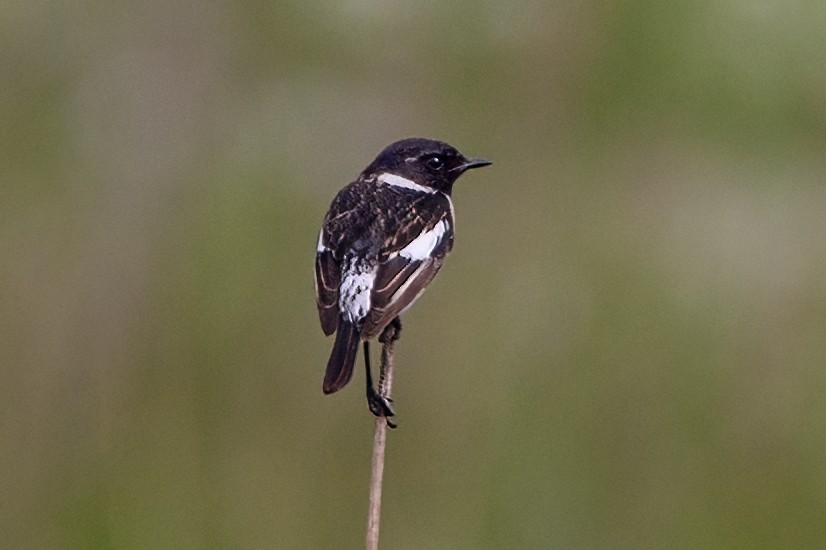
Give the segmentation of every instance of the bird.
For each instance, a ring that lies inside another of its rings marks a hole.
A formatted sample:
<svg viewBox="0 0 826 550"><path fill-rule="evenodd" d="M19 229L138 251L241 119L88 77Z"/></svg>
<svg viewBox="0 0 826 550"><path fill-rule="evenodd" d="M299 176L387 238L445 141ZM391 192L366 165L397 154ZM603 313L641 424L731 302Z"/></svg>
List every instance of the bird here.
<svg viewBox="0 0 826 550"><path fill-rule="evenodd" d="M373 385L369 360L369 341L378 336L391 324L401 330L399 316L417 300L439 271L454 242L454 210L451 195L454 183L465 171L493 164L488 160L465 157L454 147L444 142L426 138L410 138L397 141L384 148L356 179L338 192L324 217L318 239L315 260L315 293L321 328L326 336L336 334L322 386L324 394L331 394L343 388L351 380L360 340L364 343L368 408L377 416L391 417L395 414L388 399L380 395Z"/></svg>

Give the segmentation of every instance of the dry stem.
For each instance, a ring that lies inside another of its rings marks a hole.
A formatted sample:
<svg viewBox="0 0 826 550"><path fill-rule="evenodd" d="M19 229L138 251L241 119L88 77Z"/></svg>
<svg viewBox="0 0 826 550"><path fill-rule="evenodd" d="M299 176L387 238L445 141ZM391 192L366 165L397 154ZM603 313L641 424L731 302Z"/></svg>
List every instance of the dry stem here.
<svg viewBox="0 0 826 550"><path fill-rule="evenodd" d="M385 417L377 417L373 445L373 451L371 465L372 469L371 474L366 545L367 550L378 550L382 487L386 441L388 425ZM381 395L389 399L391 395L393 376L393 349L396 333L387 338L381 337L382 347L379 386L378 390Z"/></svg>

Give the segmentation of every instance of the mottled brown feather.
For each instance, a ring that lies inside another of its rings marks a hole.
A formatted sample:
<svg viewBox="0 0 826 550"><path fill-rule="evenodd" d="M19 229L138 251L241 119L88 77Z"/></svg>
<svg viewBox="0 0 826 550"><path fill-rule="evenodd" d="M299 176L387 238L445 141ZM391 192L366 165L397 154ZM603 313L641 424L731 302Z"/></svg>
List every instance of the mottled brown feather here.
<svg viewBox="0 0 826 550"><path fill-rule="evenodd" d="M399 272L398 280L404 280L393 292L389 292L395 285L388 287L386 292L376 292L375 287L372 295L373 301L371 309L363 322L361 333L363 338L372 338L378 335L391 321L416 300L436 275L441 267L443 258L433 258L427 260L411 263Z"/></svg>
<svg viewBox="0 0 826 550"><path fill-rule="evenodd" d="M378 263L374 289L371 294L371 309L358 329L363 339L374 337L396 316L413 302L437 273L445 256L453 245L452 210L449 198L441 193L427 193L413 192L366 180L358 180L341 191L334 200L322 224L322 242L325 249L316 257L316 295L322 329L327 336L335 331L339 320L338 301L342 264L346 255L356 252L365 257L372 255ZM432 259L412 261L397 254L424 232L432 230L443 219L447 220L450 228L434 251Z"/></svg>

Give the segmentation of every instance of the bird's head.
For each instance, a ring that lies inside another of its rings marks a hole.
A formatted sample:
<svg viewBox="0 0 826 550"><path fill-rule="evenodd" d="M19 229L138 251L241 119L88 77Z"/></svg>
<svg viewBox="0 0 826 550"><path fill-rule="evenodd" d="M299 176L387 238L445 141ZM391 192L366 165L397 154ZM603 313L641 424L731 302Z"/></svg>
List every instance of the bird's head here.
<svg viewBox="0 0 826 550"><path fill-rule="evenodd" d="M416 188L417 186L450 194L454 182L467 170L490 165L492 162L482 159L466 158L458 150L446 143L434 140L421 138L410 138L395 142L385 148L365 170L362 175L369 177L376 177L383 181L404 187Z"/></svg>

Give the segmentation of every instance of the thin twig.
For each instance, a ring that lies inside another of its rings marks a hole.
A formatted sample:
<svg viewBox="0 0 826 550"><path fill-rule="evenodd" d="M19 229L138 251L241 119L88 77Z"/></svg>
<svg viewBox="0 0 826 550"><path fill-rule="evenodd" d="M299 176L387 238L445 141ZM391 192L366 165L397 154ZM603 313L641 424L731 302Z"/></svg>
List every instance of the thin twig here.
<svg viewBox="0 0 826 550"><path fill-rule="evenodd" d="M373 451L371 465L371 474L367 531L366 540L366 550L377 550L378 546L383 474L388 423L386 417L377 417L373 445ZM387 338L381 337L382 347L379 386L378 390L381 396L389 399L391 395L393 376L393 365L394 359L393 348L396 336L395 334Z"/></svg>

